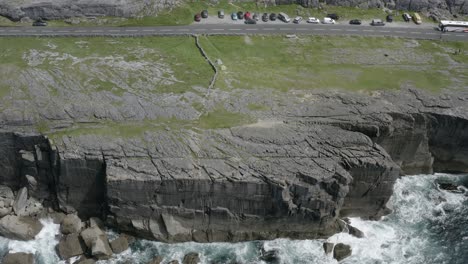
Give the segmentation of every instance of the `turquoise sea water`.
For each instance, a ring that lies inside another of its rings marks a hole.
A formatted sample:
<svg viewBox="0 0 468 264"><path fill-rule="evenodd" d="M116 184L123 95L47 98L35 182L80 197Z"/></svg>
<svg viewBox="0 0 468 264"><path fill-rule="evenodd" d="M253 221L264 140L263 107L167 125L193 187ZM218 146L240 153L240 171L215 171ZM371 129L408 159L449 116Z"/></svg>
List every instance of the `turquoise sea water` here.
<svg viewBox="0 0 468 264"><path fill-rule="evenodd" d="M468 264L468 193L454 193L437 189L436 181L450 182L468 187L468 175L435 174L437 175L420 175L403 177L396 182L389 206L393 208L393 213L378 221L370 221L352 218L350 223L364 232L365 238L357 238L345 233L339 233L326 240L296 240L280 239L269 241L259 241L239 243L213 243L207 244L191 243L168 244L142 240L138 240L126 251L109 260L97 263L146 263L156 255L164 256L164 263L173 260L182 260L184 255L190 252L199 252L203 263L266 263L260 260L261 249L277 251L278 263L338 263L330 255L326 255L322 248L323 241L350 244L354 253L340 263L379 264L387 263L416 264ZM38 264L61 263L55 253L54 248L57 243L55 236L59 231L59 226L54 224L49 220L43 220L45 227L34 241L22 242L0 238L0 252L6 252L10 250L24 252L35 252ZM108 232L111 237L114 233Z"/></svg>

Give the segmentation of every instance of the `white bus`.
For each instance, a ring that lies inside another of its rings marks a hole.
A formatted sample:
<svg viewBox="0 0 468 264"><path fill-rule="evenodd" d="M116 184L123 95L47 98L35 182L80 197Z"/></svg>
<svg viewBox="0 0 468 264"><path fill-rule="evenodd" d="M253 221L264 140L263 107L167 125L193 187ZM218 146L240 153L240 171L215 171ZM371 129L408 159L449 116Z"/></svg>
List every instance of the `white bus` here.
<svg viewBox="0 0 468 264"><path fill-rule="evenodd" d="M439 29L444 32L464 32L468 33L468 21L452 21L442 20L439 25Z"/></svg>

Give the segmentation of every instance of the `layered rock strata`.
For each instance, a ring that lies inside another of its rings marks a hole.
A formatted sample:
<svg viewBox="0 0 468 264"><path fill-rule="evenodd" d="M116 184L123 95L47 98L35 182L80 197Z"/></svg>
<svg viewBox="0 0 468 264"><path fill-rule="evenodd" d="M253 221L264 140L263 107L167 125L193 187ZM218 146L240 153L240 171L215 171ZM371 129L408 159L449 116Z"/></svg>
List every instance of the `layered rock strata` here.
<svg viewBox="0 0 468 264"><path fill-rule="evenodd" d="M394 181L402 174L430 173L434 171L468 172L468 93L460 91L434 95L411 89L400 92L379 92L369 96L341 93L319 93L305 96L299 101L290 100L275 107L275 118L229 129L166 129L146 131L140 139L91 134L60 137L53 142L44 136L4 131L0 134L2 182L15 190L22 186L36 186L29 195L68 213L76 212L82 217L98 216L106 220L107 225L138 236L168 242L193 241L239 241L282 237L299 238L326 237L339 230L338 218L345 216L377 217L386 211L385 205L391 195ZM27 174L36 179L36 185L30 185ZM4 128L11 131L16 128L10 124Z"/></svg>

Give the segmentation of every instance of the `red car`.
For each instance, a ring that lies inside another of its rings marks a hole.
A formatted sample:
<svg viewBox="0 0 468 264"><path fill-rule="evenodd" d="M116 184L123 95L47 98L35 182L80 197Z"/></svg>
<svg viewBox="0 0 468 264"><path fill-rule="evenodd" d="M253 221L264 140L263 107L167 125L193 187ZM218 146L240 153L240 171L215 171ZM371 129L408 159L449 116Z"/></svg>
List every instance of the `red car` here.
<svg viewBox="0 0 468 264"><path fill-rule="evenodd" d="M245 21L246 20L250 20L251 18L251 13L250 12L246 12L244 16Z"/></svg>
<svg viewBox="0 0 468 264"><path fill-rule="evenodd" d="M196 22L200 22L201 20L201 15L200 14L196 14L194 17L194 19Z"/></svg>

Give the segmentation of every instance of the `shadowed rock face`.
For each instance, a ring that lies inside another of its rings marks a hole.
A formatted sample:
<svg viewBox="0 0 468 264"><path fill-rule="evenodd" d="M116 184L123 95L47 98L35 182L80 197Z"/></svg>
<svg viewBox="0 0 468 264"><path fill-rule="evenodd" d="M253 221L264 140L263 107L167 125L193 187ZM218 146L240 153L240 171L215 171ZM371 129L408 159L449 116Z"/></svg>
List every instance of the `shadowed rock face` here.
<svg viewBox="0 0 468 264"><path fill-rule="evenodd" d="M1 169L3 182L13 188L20 187L25 178L24 168L44 168L44 173L35 175L40 179L48 179L45 184L50 194L46 200L67 212L77 211L82 216L99 216L107 218L107 224L142 237L170 242L187 241L238 241L281 237L302 238L327 237L338 230L337 217L347 216L377 217L386 211L385 205L392 193L393 184L399 175L449 170L463 172L468 172L468 129L467 106L468 94L461 91L432 96L412 89L399 92L378 92L370 96L340 93L316 93L295 101L291 98L275 107L275 121L264 121L228 129L167 129L148 131L140 138L120 138L116 136L97 135L65 136L51 143L45 137L8 132L0 133ZM6 130L15 131L15 126L8 126Z"/></svg>

